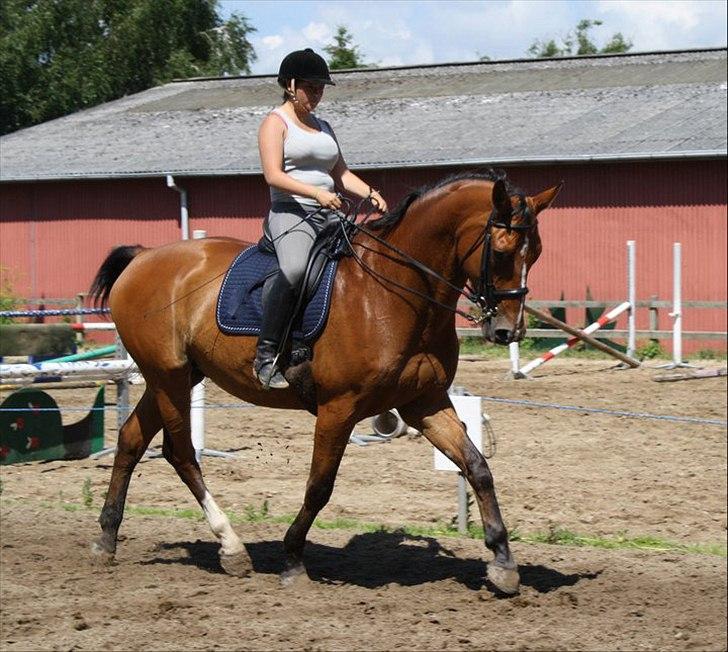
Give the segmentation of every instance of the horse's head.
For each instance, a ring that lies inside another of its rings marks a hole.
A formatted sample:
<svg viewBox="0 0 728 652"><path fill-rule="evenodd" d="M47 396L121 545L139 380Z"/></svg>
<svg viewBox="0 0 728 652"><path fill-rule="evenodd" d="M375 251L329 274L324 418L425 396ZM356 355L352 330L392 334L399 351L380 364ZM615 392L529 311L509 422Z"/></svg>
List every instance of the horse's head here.
<svg viewBox="0 0 728 652"><path fill-rule="evenodd" d="M538 229L538 214L552 204L562 185L555 186L531 197L518 193L510 196L503 179L494 182L489 206L485 205L463 223L458 231L458 256L472 286L472 298L482 311L482 332L486 340L500 344L523 340L526 330L524 316L528 272L540 255L542 247ZM482 217L485 208L485 223Z"/></svg>

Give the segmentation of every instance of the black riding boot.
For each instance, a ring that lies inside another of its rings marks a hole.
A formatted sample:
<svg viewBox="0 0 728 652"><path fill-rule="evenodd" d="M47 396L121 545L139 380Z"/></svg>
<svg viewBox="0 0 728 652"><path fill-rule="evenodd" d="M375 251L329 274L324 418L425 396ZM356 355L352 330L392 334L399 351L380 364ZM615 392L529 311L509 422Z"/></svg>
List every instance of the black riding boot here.
<svg viewBox="0 0 728 652"><path fill-rule="evenodd" d="M258 379L265 388L283 389L288 387L288 383L278 367L276 357L283 346L283 340L297 300L297 293L295 288L291 286L282 273L279 272L263 305L263 314L254 367L254 371Z"/></svg>

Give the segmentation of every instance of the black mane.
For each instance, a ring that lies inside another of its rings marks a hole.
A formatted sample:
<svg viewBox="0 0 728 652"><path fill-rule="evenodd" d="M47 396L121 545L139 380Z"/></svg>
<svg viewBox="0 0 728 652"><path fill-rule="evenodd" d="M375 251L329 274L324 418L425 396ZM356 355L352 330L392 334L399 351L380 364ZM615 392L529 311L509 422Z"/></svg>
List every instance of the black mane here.
<svg viewBox="0 0 728 652"><path fill-rule="evenodd" d="M491 168L478 171L468 171L452 174L434 183L423 186L413 191L400 201L395 208L377 219L367 223L368 228L376 230L386 230L396 225L404 216L412 203L427 194L457 181L472 180L480 180L494 182L500 180L504 180L508 195L523 194L521 190L510 183L504 171Z"/></svg>

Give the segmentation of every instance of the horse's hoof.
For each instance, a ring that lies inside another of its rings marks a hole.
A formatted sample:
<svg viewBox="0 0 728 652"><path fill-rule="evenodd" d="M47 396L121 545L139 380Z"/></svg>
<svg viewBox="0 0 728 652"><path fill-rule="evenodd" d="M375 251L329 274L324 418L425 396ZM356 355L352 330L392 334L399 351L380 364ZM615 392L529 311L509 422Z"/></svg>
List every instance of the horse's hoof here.
<svg viewBox="0 0 728 652"><path fill-rule="evenodd" d="M290 587L304 582L308 580L308 575L302 562L288 567L281 573L280 578L281 585L284 587Z"/></svg>
<svg viewBox="0 0 728 652"><path fill-rule="evenodd" d="M508 595L516 595L519 591L520 579L517 567L511 568L506 568L502 566L490 563L487 568L487 579L501 592Z"/></svg>
<svg viewBox="0 0 728 652"><path fill-rule="evenodd" d="M94 541L91 545L92 560L96 563L101 565L108 566L115 564L115 553L108 551L99 541Z"/></svg>
<svg viewBox="0 0 728 652"><path fill-rule="evenodd" d="M237 577L247 577L252 570L252 562L246 550L243 550L239 552L231 554L227 554L220 552L219 557L221 566L226 574Z"/></svg>

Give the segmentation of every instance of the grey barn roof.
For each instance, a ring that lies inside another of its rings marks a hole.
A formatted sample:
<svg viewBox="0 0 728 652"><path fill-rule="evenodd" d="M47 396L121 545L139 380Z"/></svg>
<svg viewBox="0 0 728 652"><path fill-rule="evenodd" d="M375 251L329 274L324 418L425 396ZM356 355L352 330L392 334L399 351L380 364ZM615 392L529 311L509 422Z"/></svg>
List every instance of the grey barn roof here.
<svg viewBox="0 0 728 652"><path fill-rule="evenodd" d="M726 48L707 50L561 59L490 62L334 72L336 87L329 87L316 114L332 123L350 168L412 167L463 164L506 164L603 160L726 156ZM157 176L170 173L184 176L258 174L257 130L263 116L281 101L274 75L174 82L4 136L0 140L0 181Z"/></svg>

